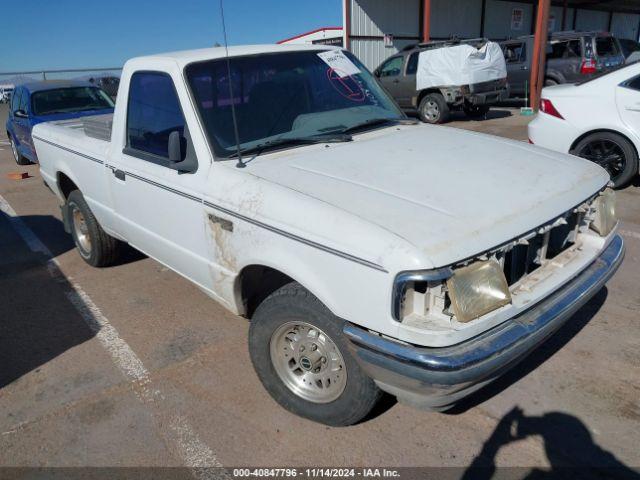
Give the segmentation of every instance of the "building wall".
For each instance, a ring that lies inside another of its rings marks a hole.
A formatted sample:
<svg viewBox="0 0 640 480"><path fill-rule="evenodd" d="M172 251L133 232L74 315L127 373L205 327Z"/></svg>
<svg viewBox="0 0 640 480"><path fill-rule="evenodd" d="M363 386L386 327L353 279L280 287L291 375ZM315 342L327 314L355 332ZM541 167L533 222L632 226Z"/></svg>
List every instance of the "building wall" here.
<svg viewBox="0 0 640 480"><path fill-rule="evenodd" d="M475 38L481 36L480 25L482 2L477 0L432 0L431 33L431 38L449 38L453 35L463 38Z"/></svg>
<svg viewBox="0 0 640 480"><path fill-rule="evenodd" d="M604 11L586 10L578 9L576 19L576 30L594 30L605 31L608 29L609 13Z"/></svg>
<svg viewBox="0 0 640 480"><path fill-rule="evenodd" d="M420 4L422 0L345 0L351 7L351 50L371 69L376 68L380 63L406 46L420 41ZM431 37L435 39L456 36L463 38L477 37L481 35L496 40L528 35L533 32L534 4L515 1L487 0L483 33L480 28L482 0L432 0L431 27ZM609 23L609 13L604 11L577 9L575 30L596 30L607 31ZM620 37L638 39L640 15L631 14L613 13L611 31ZM562 31L562 6L551 6L551 31ZM512 18L514 9L521 9L523 13L522 24L519 29L513 29ZM568 8L566 16L566 30L573 30L574 8ZM385 46L383 39L384 34L392 34L392 41Z"/></svg>
<svg viewBox="0 0 640 480"><path fill-rule="evenodd" d="M499 0L487 0L486 5L484 36L493 39L503 39L516 37L531 34L533 18L533 5L519 2L507 2ZM524 15L521 28L518 30L512 28L512 15L514 9L521 9Z"/></svg>
<svg viewBox="0 0 640 480"><path fill-rule="evenodd" d="M614 13L612 18L611 29L611 33L618 37L632 39L637 41L639 37L640 33L638 30L640 22L640 14Z"/></svg>
<svg viewBox="0 0 640 480"><path fill-rule="evenodd" d="M562 22L563 8L560 6L552 6L550 12L550 32L558 32L563 30L562 26ZM574 8L568 8L566 13L565 26L564 30L573 30L573 24Z"/></svg>
<svg viewBox="0 0 640 480"><path fill-rule="evenodd" d="M420 0L385 0L349 0L351 4L351 36L382 36L387 33L396 36L413 36L417 38L419 34L419 13Z"/></svg>

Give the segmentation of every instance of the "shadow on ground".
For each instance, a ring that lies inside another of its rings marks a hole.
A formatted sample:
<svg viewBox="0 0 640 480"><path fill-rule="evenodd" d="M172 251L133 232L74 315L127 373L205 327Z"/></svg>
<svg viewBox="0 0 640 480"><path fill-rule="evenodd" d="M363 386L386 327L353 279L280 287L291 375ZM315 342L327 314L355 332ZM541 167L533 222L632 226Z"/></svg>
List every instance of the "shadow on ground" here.
<svg viewBox="0 0 640 480"><path fill-rule="evenodd" d="M606 300L608 293L607 287L603 287L594 297L577 312L556 332L517 365L496 380L466 398L445 413L452 415L461 414L499 394L507 388L516 383L538 367L551 357L579 333L600 309Z"/></svg>
<svg viewBox="0 0 640 480"><path fill-rule="evenodd" d="M42 254L32 252L14 230L7 216L0 212L0 389L46 363L73 347L92 338L94 333L71 303L67 295L73 289L64 277L53 278L46 267L47 258ZM25 222L39 229L62 229L59 221L52 217L25 217ZM54 255L62 253L73 247L72 243L60 241L51 245Z"/></svg>
<svg viewBox="0 0 640 480"><path fill-rule="evenodd" d="M544 450L550 465L550 469L534 468L527 472L523 471L513 478L529 479L574 478L587 479L640 479L640 474L624 464L612 454L595 443L587 427L577 418L569 414L558 412L551 412L538 416L527 416L519 407L515 407L499 421L491 435L484 443L481 451L471 464L462 477L463 480L491 480L497 472L496 458L501 448L511 443L535 436L540 436L544 443Z"/></svg>

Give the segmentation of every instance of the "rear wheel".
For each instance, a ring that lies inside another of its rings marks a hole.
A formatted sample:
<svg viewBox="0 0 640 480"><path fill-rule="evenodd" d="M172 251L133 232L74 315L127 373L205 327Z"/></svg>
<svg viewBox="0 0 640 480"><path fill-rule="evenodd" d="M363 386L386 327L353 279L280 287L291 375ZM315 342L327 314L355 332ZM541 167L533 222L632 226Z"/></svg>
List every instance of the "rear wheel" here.
<svg viewBox="0 0 640 480"><path fill-rule="evenodd" d="M545 87L549 87L554 86L560 84L555 80L550 78L546 78L544 84Z"/></svg>
<svg viewBox="0 0 640 480"><path fill-rule="evenodd" d="M463 108L464 112L468 117L473 118L482 118L486 116L490 109L490 106L486 105L479 105L465 104Z"/></svg>
<svg viewBox="0 0 640 480"><path fill-rule="evenodd" d="M9 139L13 156L16 163L16 164L21 165L28 165L32 163L25 157L20 154L17 148L17 146L13 138L13 136L9 135Z"/></svg>
<svg viewBox="0 0 640 480"><path fill-rule="evenodd" d="M638 155L633 145L626 139L620 135L612 132L598 132L587 136L578 143L571 153L584 158L591 160L607 170L614 184L614 188L620 188L626 185L638 172Z"/></svg>
<svg viewBox="0 0 640 480"><path fill-rule="evenodd" d="M70 193L67 202L67 213L69 216L69 224L71 228L71 233L77 248L82 258L89 264L95 267L102 267L112 265L117 259L120 249L120 242L106 233L99 224L79 190L76 190Z"/></svg>
<svg viewBox="0 0 640 480"><path fill-rule="evenodd" d="M342 331L344 321L334 316L321 302L302 286L294 282L281 287L260 304L253 317L249 332L249 348L253 365L262 383L271 396L284 408L298 415L325 424L335 426L347 426L358 422L370 412L381 396L381 392L372 380L364 374L347 349L347 342Z"/></svg>
<svg viewBox="0 0 640 480"><path fill-rule="evenodd" d="M434 124L440 124L448 121L450 114L450 110L442 94L433 92L428 94L421 100L418 111L420 119L424 122Z"/></svg>

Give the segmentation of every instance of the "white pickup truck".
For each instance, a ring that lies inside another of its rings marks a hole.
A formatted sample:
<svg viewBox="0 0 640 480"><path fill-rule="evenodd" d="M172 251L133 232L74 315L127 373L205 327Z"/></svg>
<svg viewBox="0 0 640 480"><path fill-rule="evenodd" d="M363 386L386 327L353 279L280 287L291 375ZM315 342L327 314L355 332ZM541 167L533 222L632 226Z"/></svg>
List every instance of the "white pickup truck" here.
<svg viewBox="0 0 640 480"><path fill-rule="evenodd" d="M124 66L114 116L37 124L33 136L44 180L60 199L66 229L72 234L81 256L92 266L107 266L115 260L123 241L183 275L232 312L250 318L249 349L258 376L275 400L294 413L331 425L351 425L365 417L385 390L410 405L442 411L506 371L555 331L606 282L623 260L623 240L616 233L615 201L606 171L588 161L517 142L449 128L419 124L406 118L365 67L349 52L324 46L233 46L226 57L223 48L189 51L132 59Z"/></svg>

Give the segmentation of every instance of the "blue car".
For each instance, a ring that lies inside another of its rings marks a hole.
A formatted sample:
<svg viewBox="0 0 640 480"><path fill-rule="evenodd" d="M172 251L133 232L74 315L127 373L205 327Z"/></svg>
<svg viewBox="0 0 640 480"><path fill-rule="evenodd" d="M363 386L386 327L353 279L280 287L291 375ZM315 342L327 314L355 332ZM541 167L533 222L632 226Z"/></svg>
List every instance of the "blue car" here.
<svg viewBox="0 0 640 480"><path fill-rule="evenodd" d="M41 81L16 86L11 99L10 109L6 125L6 130L16 163L22 165L38 162L31 134L34 126L39 123L76 118L86 116L113 113L114 107L114 102L104 91L88 82L80 81Z"/></svg>

